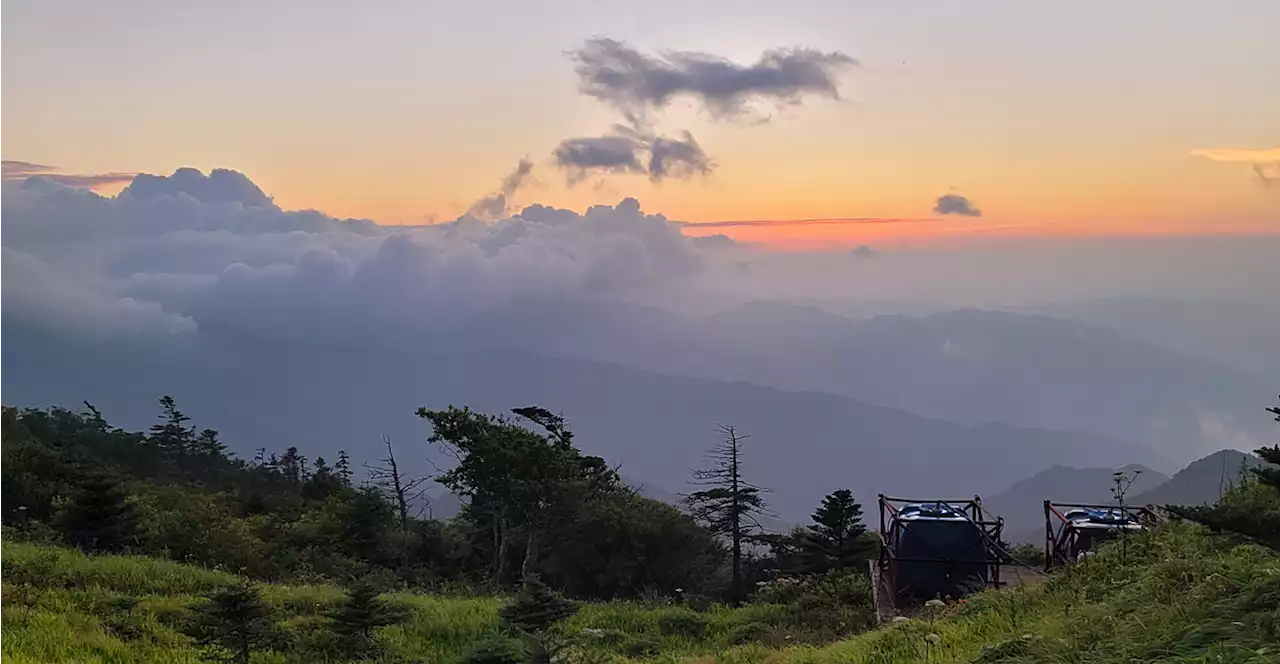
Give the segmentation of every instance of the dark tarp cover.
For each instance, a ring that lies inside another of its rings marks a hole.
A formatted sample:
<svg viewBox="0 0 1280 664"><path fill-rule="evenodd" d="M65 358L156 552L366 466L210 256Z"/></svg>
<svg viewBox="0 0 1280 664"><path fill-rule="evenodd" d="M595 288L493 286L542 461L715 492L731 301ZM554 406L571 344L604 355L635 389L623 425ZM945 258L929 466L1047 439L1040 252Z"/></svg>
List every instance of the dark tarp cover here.
<svg viewBox="0 0 1280 664"><path fill-rule="evenodd" d="M896 521L897 543L893 550L896 592L899 596L925 600L943 597L961 598L984 589L988 583L990 572L988 560L993 558L987 540L979 525L967 520L921 518ZM902 559L929 559L929 561L903 561Z"/></svg>

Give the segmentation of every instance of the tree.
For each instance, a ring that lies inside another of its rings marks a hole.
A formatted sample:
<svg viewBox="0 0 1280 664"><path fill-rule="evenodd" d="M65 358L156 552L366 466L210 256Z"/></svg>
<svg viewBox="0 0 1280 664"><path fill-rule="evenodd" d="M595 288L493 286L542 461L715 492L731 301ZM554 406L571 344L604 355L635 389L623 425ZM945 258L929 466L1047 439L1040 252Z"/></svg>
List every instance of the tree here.
<svg viewBox="0 0 1280 664"><path fill-rule="evenodd" d="M717 538L673 506L633 493L620 491L585 502L571 520L554 530L551 539L559 545L550 548L540 567L541 578L570 595L598 598L634 597L647 593L674 594L679 588L691 592L704 588L725 557L723 547Z"/></svg>
<svg viewBox="0 0 1280 664"><path fill-rule="evenodd" d="M814 523L808 527L803 546L803 553L806 571L812 573L824 573L831 570L843 569L863 564L874 547L865 536L867 531L862 522L862 507L854 498L850 489L840 489L826 496L811 518Z"/></svg>
<svg viewBox="0 0 1280 664"><path fill-rule="evenodd" d="M409 619L409 612L405 606L381 599L376 588L368 583L359 583L349 591L341 605L328 614L332 622L332 630L339 638L339 643L350 658L368 658L376 653L375 631L380 628L401 623Z"/></svg>
<svg viewBox="0 0 1280 664"><path fill-rule="evenodd" d="M150 430L150 442L160 450L163 457L181 473L187 471L187 458L193 450L195 434L194 427L188 427L186 423L191 419L179 410L173 397L166 395L159 400L162 408L161 423L153 425Z"/></svg>
<svg viewBox="0 0 1280 664"><path fill-rule="evenodd" d="M270 649L276 630L271 609L263 599L260 590L250 582L245 581L218 591L203 601L189 606L191 619L185 629L186 633L206 650L210 659L237 664L248 664L252 653Z"/></svg>
<svg viewBox="0 0 1280 664"><path fill-rule="evenodd" d="M390 527L394 509L375 487L364 487L339 498L341 519L339 538L343 550L356 557L368 561L375 562L379 560L385 536Z"/></svg>
<svg viewBox="0 0 1280 664"><path fill-rule="evenodd" d="M350 459L345 450L339 450L338 459L334 466L334 471L344 486L350 487L352 483L352 472L350 466Z"/></svg>
<svg viewBox="0 0 1280 664"><path fill-rule="evenodd" d="M119 551L136 542L137 520L136 510L127 501L127 497L119 481L102 472L90 472L81 483L73 500L63 516L63 527L71 544L86 550L107 551Z"/></svg>
<svg viewBox="0 0 1280 664"><path fill-rule="evenodd" d="M756 534L763 531L756 516L768 513L766 504L761 495L766 490L744 481L742 470L742 447L747 436L741 434L732 426L720 425L719 430L723 435L723 441L709 453L711 468L694 471L692 484L708 488L688 494L685 501L692 514L712 532L729 538L731 547L732 575L730 598L735 605L740 604L745 595L742 578L743 544Z"/></svg>
<svg viewBox="0 0 1280 664"><path fill-rule="evenodd" d="M395 505L402 539L402 549L407 549L407 541L409 534L410 504L421 499L425 491L422 487L427 478L414 478L405 475L398 464L390 438L383 436L383 442L387 449L387 456L380 460L382 465L369 467L371 481L382 491L384 496Z"/></svg>
<svg viewBox="0 0 1280 664"><path fill-rule="evenodd" d="M617 475L600 458L581 455L572 443L562 418L537 407L518 410L545 428L551 436L543 436L504 419L450 406L441 412L420 408L417 415L430 421L434 431L428 441L440 445L457 463L437 478L437 482L470 500L468 513L479 525L488 527L492 535L491 578L500 583L507 581L509 554L517 540L523 538L524 550L521 565L521 577L535 573L541 546L549 529L570 519L576 508L593 496L618 488Z"/></svg>
<svg viewBox="0 0 1280 664"><path fill-rule="evenodd" d="M307 477L306 459L295 446L290 446L277 461L279 471L290 484L299 485L306 481Z"/></svg>

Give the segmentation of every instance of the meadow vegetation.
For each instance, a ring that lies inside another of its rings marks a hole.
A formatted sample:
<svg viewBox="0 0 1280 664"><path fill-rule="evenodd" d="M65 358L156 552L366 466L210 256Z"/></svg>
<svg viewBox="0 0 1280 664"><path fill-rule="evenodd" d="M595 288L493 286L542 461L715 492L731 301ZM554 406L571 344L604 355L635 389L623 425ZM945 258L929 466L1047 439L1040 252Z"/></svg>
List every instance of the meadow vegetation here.
<svg viewBox="0 0 1280 664"><path fill-rule="evenodd" d="M733 557L714 532L733 532L732 509L716 511L721 524L707 524L624 490L603 461L580 455L558 420L542 418L546 435L464 410L439 411L436 434L451 436L462 470L445 479L471 495L474 508L447 522L421 520L399 509L396 492L385 485L354 486L345 465L306 468L296 450L252 463L239 462L216 446L216 433L193 433L170 401L163 420L148 436L108 428L96 411L4 411L3 656L11 662L416 662L514 664L529 662L859 663L1214 662L1259 664L1280 661L1280 559L1270 522L1280 510L1280 478L1270 466L1251 472L1213 508L1172 511L1180 517L1117 542L1033 587L987 591L959 601L930 601L921 612L874 627L866 568L868 537L850 492L834 492L815 511L813 525L784 534L755 535L734 576ZM557 485L537 485L536 477L499 481L502 454L523 449ZM589 575L560 566L598 555ZM164 453L163 441L181 439L182 454ZM717 493L717 504L733 506L731 494ZM1274 463L1280 449L1259 452ZM696 580L680 561L696 563ZM585 530L572 517L590 517ZM636 527L637 514L654 522Z"/></svg>

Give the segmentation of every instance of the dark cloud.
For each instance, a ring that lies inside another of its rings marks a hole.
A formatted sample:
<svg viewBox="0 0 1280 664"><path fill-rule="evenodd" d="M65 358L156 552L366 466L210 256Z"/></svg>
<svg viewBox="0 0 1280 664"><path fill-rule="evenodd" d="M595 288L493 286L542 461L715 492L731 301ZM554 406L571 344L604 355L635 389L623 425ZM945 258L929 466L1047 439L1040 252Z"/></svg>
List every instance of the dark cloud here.
<svg viewBox="0 0 1280 664"><path fill-rule="evenodd" d="M169 176L160 176L140 174L133 178L131 184L122 191L122 196L145 200L168 196L187 195L199 202L213 204L238 203L246 207L274 207L272 200L255 184L241 173L226 169L214 169L207 175L194 168L180 168Z"/></svg>
<svg viewBox="0 0 1280 664"><path fill-rule="evenodd" d="M640 152L642 147L634 137L628 135L615 134L597 137L583 137L564 139L553 153L557 165L568 172L571 184L579 181L592 172L615 173L640 173L646 170L641 164Z"/></svg>
<svg viewBox="0 0 1280 664"><path fill-rule="evenodd" d="M615 107L634 123L640 123L650 111L663 108L678 96L689 96L699 101L716 117L742 116L751 102L761 101L779 105L797 105L805 95L818 95L838 99L838 74L843 69L858 64L854 59L842 53L803 48L776 49L765 52L755 64L741 65L711 54L683 51L670 51L658 56L644 54L622 42L605 38L591 39L581 48L571 52L583 92Z"/></svg>
<svg viewBox="0 0 1280 664"><path fill-rule="evenodd" d="M946 194L937 198L933 211L935 214L946 215L959 215L977 217L982 216L982 211L972 206L971 202L964 196L957 194Z"/></svg>
<svg viewBox="0 0 1280 664"><path fill-rule="evenodd" d="M566 139L555 150L554 155L557 165L568 172L571 185L594 173L645 173L655 182L670 178L685 179L710 173L716 166L688 131L682 132L682 138L670 138L620 125L609 135Z"/></svg>
<svg viewBox="0 0 1280 664"><path fill-rule="evenodd" d="M2 177L4 181L20 181L35 177L69 187L88 189L93 189L102 186L129 182L137 175L133 173L77 174L57 173L58 168L28 162L13 160L3 160L2 165Z"/></svg>
<svg viewBox="0 0 1280 664"><path fill-rule="evenodd" d="M525 157L519 161L515 169L504 178L499 191L476 202L469 208L468 214L483 219L494 219L503 217L512 210L511 201L514 194L530 180L534 162Z"/></svg>
<svg viewBox="0 0 1280 664"><path fill-rule="evenodd" d="M649 173L651 178L658 181L668 177L689 178L695 175L708 175L714 168L714 164L688 131L683 131L683 139L674 139L662 137L655 137L648 143L649 155Z"/></svg>
<svg viewBox="0 0 1280 664"><path fill-rule="evenodd" d="M860 245L849 252L851 256L857 259L868 259L877 258L880 252L879 252L869 245Z"/></svg>

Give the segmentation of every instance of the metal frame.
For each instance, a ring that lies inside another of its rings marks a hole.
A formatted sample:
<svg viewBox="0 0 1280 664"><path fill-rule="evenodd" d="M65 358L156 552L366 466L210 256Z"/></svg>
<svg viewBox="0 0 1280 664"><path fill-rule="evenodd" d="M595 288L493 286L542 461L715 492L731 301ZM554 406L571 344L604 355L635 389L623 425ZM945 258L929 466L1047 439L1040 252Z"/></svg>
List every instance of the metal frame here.
<svg viewBox="0 0 1280 664"><path fill-rule="evenodd" d="M881 606L895 610L903 608L904 598L895 586L895 562L923 562L985 564L989 566L988 585L995 587L1003 585L1000 576L1002 560L997 551L1003 530L1003 518L991 519L982 506L980 497L976 495L970 499L959 500L894 498L878 494L880 551L874 570L877 574L875 593L877 597L877 614L883 613ZM991 543L984 558L973 560L956 560L939 557L922 557L900 558L894 556L892 551L897 544L899 529L896 525L901 508L907 504L932 504L944 503L958 510L962 516L979 528L985 540Z"/></svg>
<svg viewBox="0 0 1280 664"><path fill-rule="evenodd" d="M1045 570L1049 571L1057 567L1073 564L1075 560L1071 554L1079 537L1080 531L1072 521L1066 518L1065 512L1074 509L1099 509L1121 511L1130 519L1144 528L1155 524L1159 518L1155 511L1148 507L1144 507L1079 503L1055 503L1050 500L1044 500L1045 526ZM1121 530L1118 528L1099 528L1103 530Z"/></svg>

